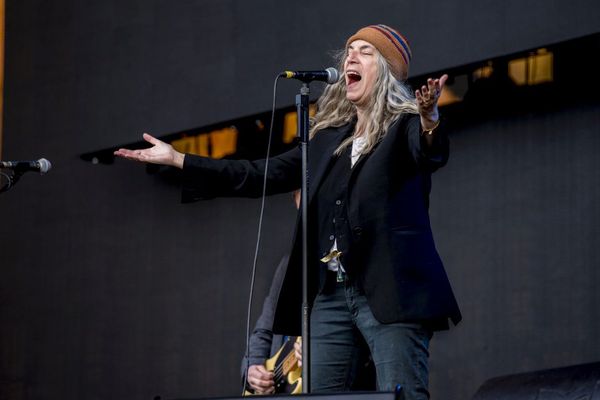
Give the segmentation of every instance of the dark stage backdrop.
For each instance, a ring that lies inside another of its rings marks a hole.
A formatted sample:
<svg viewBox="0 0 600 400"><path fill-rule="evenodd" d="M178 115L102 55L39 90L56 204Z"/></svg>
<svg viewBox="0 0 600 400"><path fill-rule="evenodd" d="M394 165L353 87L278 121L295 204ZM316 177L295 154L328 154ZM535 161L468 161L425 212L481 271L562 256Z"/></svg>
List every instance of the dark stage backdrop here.
<svg viewBox="0 0 600 400"><path fill-rule="evenodd" d="M551 2L545 1L372 1L366 9L363 1L309 2L286 8L274 1L7 1L4 159L49 158L55 166L47 176L26 175L14 190L0 196L0 399L148 399L156 395L167 397L237 395L245 324L245 308L259 205L256 200L226 199L181 206L178 189L134 164L120 161L110 166L86 164L77 157L82 153L137 140L145 129L160 135L267 110L270 106L272 77L283 68L312 69L330 65L326 50L338 47L357 27L377 21L400 27L414 46L413 74L438 70L596 32L599 3L590 1ZM435 175L431 214L438 245L466 319L458 328L437 335L432 344L431 387L433 398L468 399L489 376L600 360L598 274L600 210L599 107L598 103L464 126L452 135L453 149L450 165ZM257 289L259 298L266 293L271 273L290 241L295 214L289 195L269 199ZM297 85L282 85L281 103L292 104Z"/></svg>

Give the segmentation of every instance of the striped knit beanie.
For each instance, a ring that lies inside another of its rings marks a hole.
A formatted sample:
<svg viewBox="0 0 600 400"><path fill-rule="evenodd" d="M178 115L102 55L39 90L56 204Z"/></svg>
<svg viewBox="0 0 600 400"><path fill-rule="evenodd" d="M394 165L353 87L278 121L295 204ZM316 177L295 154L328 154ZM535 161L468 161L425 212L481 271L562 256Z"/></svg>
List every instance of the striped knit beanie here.
<svg viewBox="0 0 600 400"><path fill-rule="evenodd" d="M390 66L393 76L400 80L405 80L408 75L409 66L412 55L408 42L405 37L395 30L382 24L372 25L362 28L349 38L346 44L346 48L355 40L363 40L368 42L374 46L382 55L387 61Z"/></svg>

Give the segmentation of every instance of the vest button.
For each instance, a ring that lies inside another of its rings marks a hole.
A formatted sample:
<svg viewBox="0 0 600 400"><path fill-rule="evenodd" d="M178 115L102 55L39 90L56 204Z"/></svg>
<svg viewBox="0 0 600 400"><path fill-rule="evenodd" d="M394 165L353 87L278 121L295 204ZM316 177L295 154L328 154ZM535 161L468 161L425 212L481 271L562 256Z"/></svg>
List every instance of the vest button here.
<svg viewBox="0 0 600 400"><path fill-rule="evenodd" d="M360 236L362 232L362 228L359 226L357 226L353 228L353 231L355 235Z"/></svg>

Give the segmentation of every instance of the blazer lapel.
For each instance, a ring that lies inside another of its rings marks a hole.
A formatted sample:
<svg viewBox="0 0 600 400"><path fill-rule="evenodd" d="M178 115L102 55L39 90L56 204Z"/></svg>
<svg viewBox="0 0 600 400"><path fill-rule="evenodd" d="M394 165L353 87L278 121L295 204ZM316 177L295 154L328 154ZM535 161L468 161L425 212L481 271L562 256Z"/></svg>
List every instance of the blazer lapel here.
<svg viewBox="0 0 600 400"><path fill-rule="evenodd" d="M324 174L327 170L333 158L333 153L345 138L350 134L354 124L347 124L339 128L335 128L322 131L317 135L327 135L321 138L321 142L317 143L309 143L309 173L310 177L309 182L309 196L308 203L310 204L323 178Z"/></svg>

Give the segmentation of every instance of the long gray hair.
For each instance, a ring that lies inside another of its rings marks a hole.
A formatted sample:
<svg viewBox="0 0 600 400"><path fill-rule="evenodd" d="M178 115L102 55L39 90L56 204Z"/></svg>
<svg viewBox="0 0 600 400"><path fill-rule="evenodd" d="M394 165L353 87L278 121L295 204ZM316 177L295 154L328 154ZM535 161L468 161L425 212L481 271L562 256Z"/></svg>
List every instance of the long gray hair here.
<svg viewBox="0 0 600 400"><path fill-rule="evenodd" d="M367 117L355 130L354 135L364 135L366 143L361 153L366 154L373 150L377 143L382 140L391 124L399 118L402 113L418 114L417 107L414 95L409 87L403 82L398 80L393 76L386 60L379 52L375 51L378 68L378 75L367 108ZM346 97L346 86L345 75L343 72L337 83L327 86L317 103L317 113L311 121L311 127L310 134L311 138L320 130L329 127L337 127L347 124L356 118L357 112L356 108ZM338 61L338 69L342 72L344 65L344 60L347 54L346 50L338 52L336 57ZM339 155L347 146L351 144L354 136L347 138L333 153Z"/></svg>

